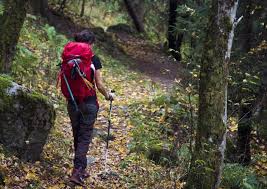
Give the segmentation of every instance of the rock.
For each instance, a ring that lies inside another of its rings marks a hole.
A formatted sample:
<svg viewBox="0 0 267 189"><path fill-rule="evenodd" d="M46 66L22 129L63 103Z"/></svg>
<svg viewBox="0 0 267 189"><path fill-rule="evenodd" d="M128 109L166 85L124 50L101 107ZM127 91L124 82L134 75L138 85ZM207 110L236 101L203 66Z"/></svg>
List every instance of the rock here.
<svg viewBox="0 0 267 189"><path fill-rule="evenodd" d="M120 53L124 53L123 49L118 45L116 41L114 41L114 33L105 32L103 28L99 27L94 27L96 28L90 28L90 29L95 35L97 40L96 41L97 44L104 50L108 53L116 57L120 55L122 54Z"/></svg>
<svg viewBox="0 0 267 189"><path fill-rule="evenodd" d="M134 29L132 29L129 25L120 23L121 24L114 25L107 28L107 32L122 33L122 32L130 34L134 34L135 33Z"/></svg>
<svg viewBox="0 0 267 189"><path fill-rule="evenodd" d="M49 104L47 99L42 95L31 91L19 85L0 75L0 141L6 149L12 152L20 158L27 161L35 161L39 160L45 143L50 130L54 124L55 118L55 113L53 105Z"/></svg>
<svg viewBox="0 0 267 189"><path fill-rule="evenodd" d="M87 157L87 165L90 165L95 163L96 162L96 158L95 158L91 156L89 157Z"/></svg>
<svg viewBox="0 0 267 189"><path fill-rule="evenodd" d="M95 137L102 136L106 134L106 131L102 130L104 129L94 128L93 131L93 137Z"/></svg>
<svg viewBox="0 0 267 189"><path fill-rule="evenodd" d="M89 29L96 35L97 40L101 42L104 41L106 40L104 39L108 36L107 35L104 30L104 29L100 27L97 27Z"/></svg>

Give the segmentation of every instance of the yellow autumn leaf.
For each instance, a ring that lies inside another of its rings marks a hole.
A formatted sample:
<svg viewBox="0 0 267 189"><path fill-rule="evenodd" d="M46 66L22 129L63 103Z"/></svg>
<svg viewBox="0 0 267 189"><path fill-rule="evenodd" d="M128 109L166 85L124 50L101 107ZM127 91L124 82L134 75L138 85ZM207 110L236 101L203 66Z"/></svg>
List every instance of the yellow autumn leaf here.
<svg viewBox="0 0 267 189"><path fill-rule="evenodd" d="M165 120L165 116L164 115L160 117L159 122L159 123L163 123Z"/></svg>
<svg viewBox="0 0 267 189"><path fill-rule="evenodd" d="M38 180L38 176L33 172L29 171L31 172L28 172L25 178L28 180Z"/></svg>
<svg viewBox="0 0 267 189"><path fill-rule="evenodd" d="M59 184L57 184L53 186L48 187L48 189L58 189L66 187L65 186L65 184L61 183Z"/></svg>

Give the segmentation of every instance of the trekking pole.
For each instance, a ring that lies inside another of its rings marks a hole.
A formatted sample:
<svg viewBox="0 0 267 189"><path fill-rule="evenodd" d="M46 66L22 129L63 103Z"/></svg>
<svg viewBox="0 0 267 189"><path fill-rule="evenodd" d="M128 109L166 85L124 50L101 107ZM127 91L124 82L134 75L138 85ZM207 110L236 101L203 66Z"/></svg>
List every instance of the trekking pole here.
<svg viewBox="0 0 267 189"><path fill-rule="evenodd" d="M110 137L111 121L112 105L113 100L110 100L109 112L108 123L108 131L106 141L106 145L105 160L105 170L107 173L107 163L108 153L109 143ZM113 90L110 92L114 94L116 92Z"/></svg>
<svg viewBox="0 0 267 189"><path fill-rule="evenodd" d="M110 133L111 123L111 119L112 105L112 100L110 100L109 114L108 123L108 130L107 139L106 148L108 149L109 145L109 141L108 143L110 137Z"/></svg>
<svg viewBox="0 0 267 189"><path fill-rule="evenodd" d="M78 106L75 100L72 92L66 77L64 73L63 72L63 77L68 89L71 99L75 107L75 110L78 111Z"/></svg>

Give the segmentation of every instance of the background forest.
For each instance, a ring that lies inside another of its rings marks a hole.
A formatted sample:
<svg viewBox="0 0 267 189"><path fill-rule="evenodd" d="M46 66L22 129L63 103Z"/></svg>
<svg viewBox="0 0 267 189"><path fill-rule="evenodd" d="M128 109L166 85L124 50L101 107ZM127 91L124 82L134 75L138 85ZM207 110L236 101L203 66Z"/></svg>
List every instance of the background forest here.
<svg viewBox="0 0 267 189"><path fill-rule="evenodd" d="M116 91L116 95L112 117L112 135L115 139L110 141L109 156L107 164L112 173L104 178L100 173L104 171L104 162L105 142L107 137L108 109L109 104L100 96L100 109L94 132L94 138L89 151L88 158L90 177L86 182L86 188L171 188L205 189L212 188L237 189L263 189L267 187L267 35L267 1L261 0L232 1L228 0L50 0L0 0L0 168L0 188L20 189L59 188L73 188L68 179L71 171L73 154L71 125L67 113L65 100L57 86L57 77L61 55L64 45L73 38L73 34L87 28L94 32L97 40L93 50L100 58L103 65L102 71L105 84ZM16 97L12 98L8 94L15 85L12 81L33 92L22 97L30 101L25 102ZM45 122L43 117L49 117L49 129L37 133L34 124ZM41 113L36 122L28 121L37 110L42 108L50 114ZM30 145L43 140L42 147L32 151L28 149ZM17 102L26 104L19 113L15 112ZM27 106L32 103L41 105ZM25 125L26 129L18 125ZM40 156L31 155L40 153Z"/></svg>

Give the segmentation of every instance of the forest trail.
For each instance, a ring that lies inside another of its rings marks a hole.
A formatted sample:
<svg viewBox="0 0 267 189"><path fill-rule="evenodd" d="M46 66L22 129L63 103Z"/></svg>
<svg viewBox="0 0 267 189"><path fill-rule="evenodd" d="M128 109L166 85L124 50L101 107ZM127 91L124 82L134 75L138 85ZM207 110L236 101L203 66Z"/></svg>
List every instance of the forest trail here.
<svg viewBox="0 0 267 189"><path fill-rule="evenodd" d="M129 143L131 139L131 129L134 127L130 125L129 114L131 110L129 107L133 102L137 103L151 97L155 94L155 91L147 85L138 85L135 80L123 82L119 82L129 76L129 72L124 75L119 75L116 79L112 78L108 78L116 85L122 85L120 90L113 105L112 118L111 117L112 127L111 132L115 139L110 142L109 153L107 163L107 168L114 173L106 178L102 178L100 173L105 173L105 147L106 143L104 139L107 132L109 103L106 101L101 101L100 104L101 107L99 113L98 118L95 125L94 136L88 155L89 158L95 162L90 163L88 167L91 176L86 183L89 188L128 188L125 178L128 175L137 171L135 167L129 167L126 169L122 168L123 161L126 160L129 153ZM70 121L68 117L64 112L59 113L56 127L60 129L60 132L66 133L64 137L70 140L72 138ZM72 157L69 157L67 162L64 163L72 167ZM66 185L71 186L67 178L64 178ZM145 84L140 75L138 76L140 83Z"/></svg>
<svg viewBox="0 0 267 189"><path fill-rule="evenodd" d="M103 74L108 87L116 89L116 97L113 104L112 119L112 127L111 132L115 139L110 142L109 153L107 163L107 167L115 174L109 175L107 178L103 178L99 175L105 171L105 138L107 131L109 102L100 100L100 107L98 118L95 125L94 136L88 155L89 159L93 161L89 164L88 169L91 175L86 182L87 188L129 188L130 180L126 181L127 176L137 173L136 176L140 176L140 167L131 166L126 169L121 167L129 154L129 143L131 140L131 132L133 127L130 123L129 115L131 110L130 107L132 103L141 103L152 98L159 93L164 93L171 88L175 80L179 80L178 75L182 74L182 67L163 53L161 49L140 38L131 35L124 32L112 33L114 32L104 32L98 28L93 28L98 40L98 46L103 48L104 51L124 63L127 67L118 74L111 71L104 67ZM60 32L70 37L74 33L85 28L73 23L71 20L54 14L51 24ZM70 144L70 152L72 152L72 135L70 122L66 113L62 112L58 112L56 127L61 133L65 133L64 139L66 137ZM69 176L72 165L73 153L64 163L69 169L64 171ZM67 176L61 178L65 182L59 184L70 187L72 186L69 182Z"/></svg>
<svg viewBox="0 0 267 189"><path fill-rule="evenodd" d="M138 71L147 76L154 82L161 84L165 88L171 88L175 80L178 81L186 77L187 71L183 68L181 64L171 57L166 54L160 45L151 44L150 42L132 32L128 32L123 30L117 29L109 31L109 27L106 33L101 27L95 27L84 18L82 19L76 16L77 20L73 19L74 15L68 12L67 15L71 15L71 17L67 17L66 15L58 14L55 10L51 10L50 18L49 21L50 25L54 26L59 32L69 37L69 38L73 37L73 34L87 28L93 31L97 38L97 43L99 47L106 51L106 53L111 55L115 58L119 60L128 66L133 70ZM112 29L115 26L111 26Z"/></svg>
<svg viewBox="0 0 267 189"><path fill-rule="evenodd" d="M137 36L128 33L124 31L119 31L119 30L113 33L113 37L119 46L127 56L131 57L132 63L130 66L131 69L139 71L144 74L150 77L153 81L159 83L164 85L162 86L171 86L175 80L181 79L185 77L186 70L182 66L182 65L173 58L167 55L164 51L160 45L152 44L148 41Z"/></svg>
<svg viewBox="0 0 267 189"><path fill-rule="evenodd" d="M223 189L232 188L267 188L267 167L266 92L267 74L266 53L266 4L261 1L247 1L231 3L231 7L226 5L230 0L218 4L218 0L198 2L191 1L155 1L151 4L147 1L73 1L59 0L22 1L16 2L9 0L0 2L0 21L2 25L0 37L4 48L0 50L0 75L2 99L0 103L0 124L12 127L0 127L1 140L0 149L0 188L7 189L124 189L175 189L180 189L186 186L196 188L211 188L215 186ZM104 99L103 95L98 94L100 107L93 131L93 138L87 156L89 178L85 180L85 187L75 185L69 181L73 169L74 149L71 123L67 111L67 102L56 82L60 72L61 55L65 44L72 40L74 34L88 28L95 33L96 41L92 47L94 54L98 56L103 66L101 72L104 84L109 91L113 89L116 95L113 102L113 111L109 112L109 102ZM166 42L182 53L182 61L178 62L168 55ZM107 155L106 146L109 122L111 112L111 139ZM133 31L143 26L146 31L142 33ZM22 85L23 93L15 83ZM227 100L224 91L228 91ZM222 113L226 119L222 122ZM213 22L215 15L218 22ZM39 109L39 102L44 105ZM234 18L243 14L238 20ZM225 17L229 22L224 22Z"/></svg>
<svg viewBox="0 0 267 189"><path fill-rule="evenodd" d="M114 174L104 179L99 175L105 171L105 147L106 143L104 139L107 133L109 104L107 101L101 100L99 114L95 126L94 138L90 146L88 157L94 161L94 162L90 164L88 169L91 175L87 182L87 186L93 188L129 188L125 179L128 175L137 172L139 168L133 167L129 167L125 169L121 167L124 161L128 158L129 152L129 144L131 140L131 132L133 127L130 122L130 114L132 110L130 107L133 103L138 103L142 104L143 102L154 98L159 93L163 94L168 89L157 84L150 78L138 72L130 70L126 67L118 73L112 73L112 70L104 67L103 74L108 87L116 88L116 97L113 104L112 119L112 126L111 133L115 138L110 144L107 166ZM65 133L64 137L69 139L70 143L72 138L70 121L66 113L59 112L56 126L60 132ZM67 163L69 167L72 167L72 156L68 158ZM68 183L68 179L65 177L65 183Z"/></svg>

